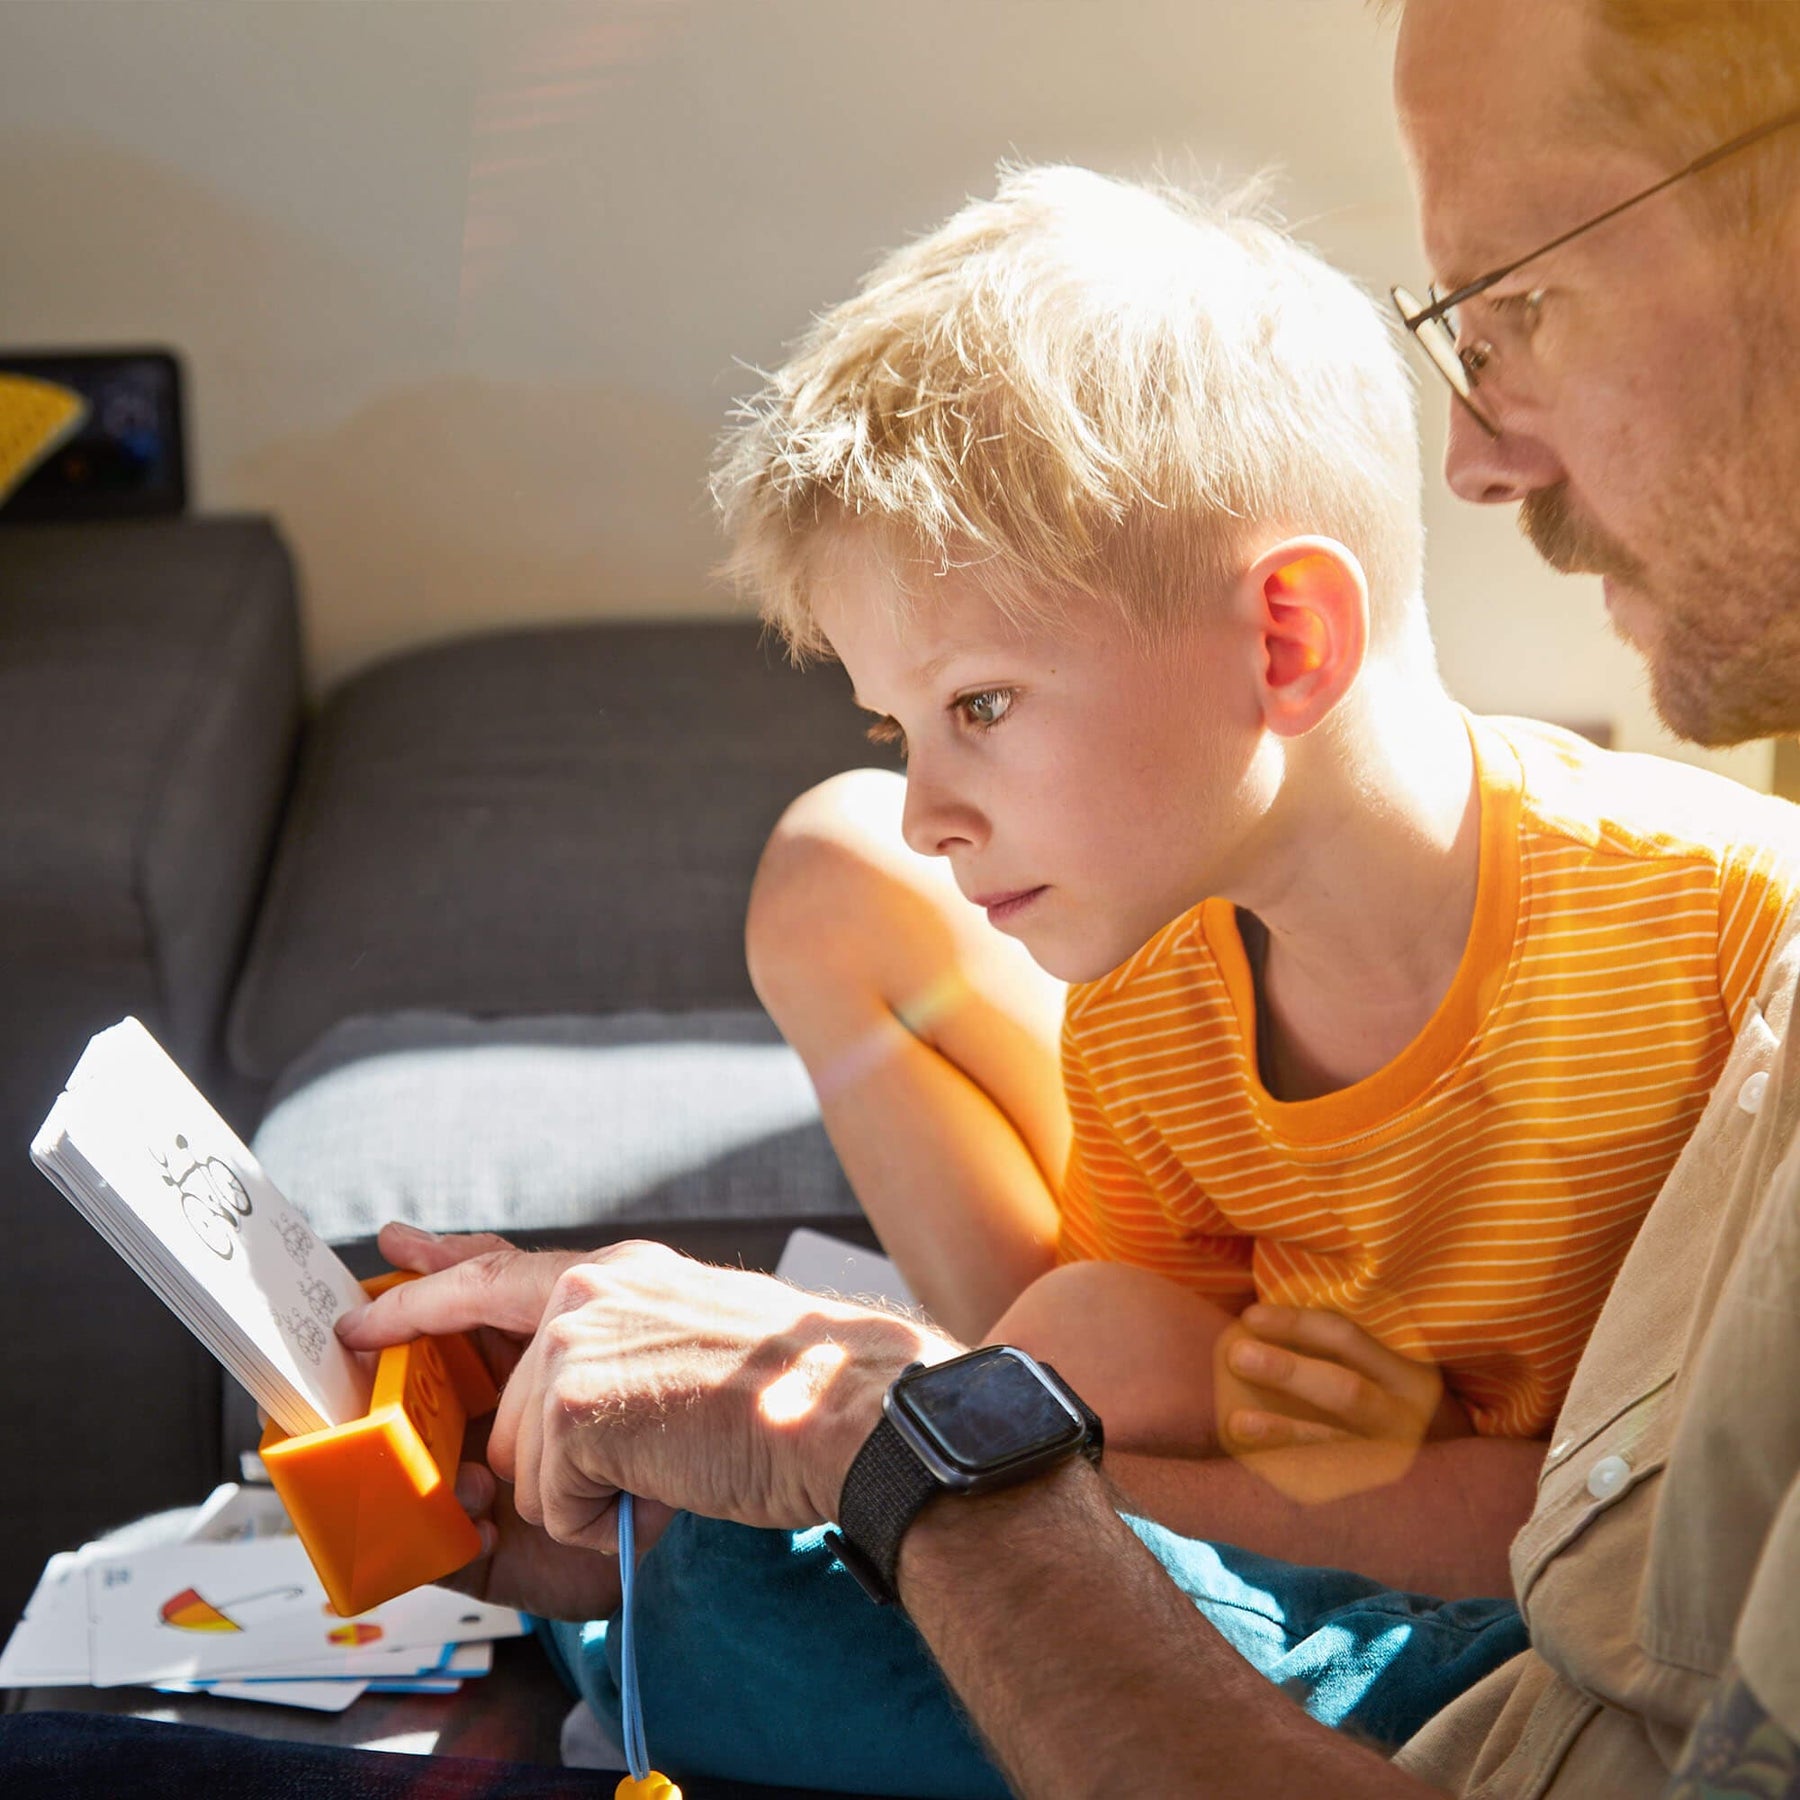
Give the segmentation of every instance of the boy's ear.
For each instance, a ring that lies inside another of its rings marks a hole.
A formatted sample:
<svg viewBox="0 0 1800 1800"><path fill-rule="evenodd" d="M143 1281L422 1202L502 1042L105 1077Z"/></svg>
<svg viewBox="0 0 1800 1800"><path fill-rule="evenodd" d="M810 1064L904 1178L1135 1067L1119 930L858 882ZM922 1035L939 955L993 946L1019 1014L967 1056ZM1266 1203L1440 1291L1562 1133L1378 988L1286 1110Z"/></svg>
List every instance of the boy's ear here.
<svg viewBox="0 0 1800 1800"><path fill-rule="evenodd" d="M1367 653L1368 601L1366 580L1357 557L1340 543L1322 537L1285 540L1257 559L1244 576L1246 598L1255 611L1260 703L1266 725L1280 737L1300 736L1324 720L1354 683Z"/></svg>

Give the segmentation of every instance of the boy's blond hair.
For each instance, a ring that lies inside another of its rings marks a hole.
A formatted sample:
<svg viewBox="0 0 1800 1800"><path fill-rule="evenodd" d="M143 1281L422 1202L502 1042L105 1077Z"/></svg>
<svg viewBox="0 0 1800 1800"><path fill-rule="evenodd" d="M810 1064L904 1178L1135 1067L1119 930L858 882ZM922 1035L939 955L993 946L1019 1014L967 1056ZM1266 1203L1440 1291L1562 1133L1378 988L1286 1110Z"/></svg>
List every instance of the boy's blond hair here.
<svg viewBox="0 0 1800 1800"><path fill-rule="evenodd" d="M819 544L846 520L874 525L907 562L971 568L1009 612L1044 616L1072 591L1115 603L1127 625L1149 637L1221 597L1271 530L1333 536L1358 556L1369 578L1374 639L1422 641L1420 475L1411 384L1382 316L1354 284L1237 200L1207 200L1063 166L1005 169L995 199L970 203L937 231L886 258L851 299L820 316L790 359L743 408L724 440L713 486L732 548L726 567L797 654L827 651L811 603Z"/></svg>

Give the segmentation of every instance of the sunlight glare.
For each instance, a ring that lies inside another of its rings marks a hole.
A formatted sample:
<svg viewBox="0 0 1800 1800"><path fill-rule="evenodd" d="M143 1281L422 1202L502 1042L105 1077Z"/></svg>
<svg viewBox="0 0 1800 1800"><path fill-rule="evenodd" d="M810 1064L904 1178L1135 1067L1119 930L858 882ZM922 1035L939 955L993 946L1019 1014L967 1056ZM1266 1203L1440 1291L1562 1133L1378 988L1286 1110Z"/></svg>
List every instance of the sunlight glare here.
<svg viewBox="0 0 1800 1800"><path fill-rule="evenodd" d="M803 1353L793 1366L764 1389L759 1399L759 1409L765 1420L774 1425L791 1425L803 1418L812 1408L821 1389L845 1362L848 1352L840 1345L825 1343L813 1346Z"/></svg>

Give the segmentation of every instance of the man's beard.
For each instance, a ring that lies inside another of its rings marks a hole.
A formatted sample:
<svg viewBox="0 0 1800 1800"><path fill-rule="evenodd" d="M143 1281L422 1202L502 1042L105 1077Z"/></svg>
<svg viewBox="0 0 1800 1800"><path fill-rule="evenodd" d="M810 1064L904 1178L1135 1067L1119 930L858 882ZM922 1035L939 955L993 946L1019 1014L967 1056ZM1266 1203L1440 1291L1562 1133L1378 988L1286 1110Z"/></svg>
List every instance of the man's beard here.
<svg viewBox="0 0 1800 1800"><path fill-rule="evenodd" d="M1778 555L1767 521L1718 505L1690 513L1682 537L1657 556L1654 581L1648 564L1574 510L1565 483L1530 493L1520 505L1519 528L1549 564L1563 573L1598 574L1640 595L1654 624L1645 642L1632 638L1616 616L1613 630L1647 661L1652 705L1664 724L1682 738L1715 748L1800 729L1800 583L1789 583L1792 560Z"/></svg>
<svg viewBox="0 0 1800 1800"><path fill-rule="evenodd" d="M1637 516L1631 549L1577 511L1566 483L1530 493L1520 505L1519 527L1549 564L1563 572L1600 574L1626 593L1613 610L1614 629L1646 659L1654 709L1673 732L1714 748L1770 735L1800 733L1800 518L1794 487L1800 456L1800 364L1787 285L1779 281L1746 281L1744 308L1724 340L1737 352L1718 368L1710 406L1684 430L1679 467L1642 471L1630 505ZM1658 476L1656 492L1641 484Z"/></svg>
<svg viewBox="0 0 1800 1800"><path fill-rule="evenodd" d="M1597 574L1640 586L1645 578L1644 565L1612 537L1574 512L1565 482L1552 487L1533 490L1519 506L1518 527L1544 559L1559 572Z"/></svg>

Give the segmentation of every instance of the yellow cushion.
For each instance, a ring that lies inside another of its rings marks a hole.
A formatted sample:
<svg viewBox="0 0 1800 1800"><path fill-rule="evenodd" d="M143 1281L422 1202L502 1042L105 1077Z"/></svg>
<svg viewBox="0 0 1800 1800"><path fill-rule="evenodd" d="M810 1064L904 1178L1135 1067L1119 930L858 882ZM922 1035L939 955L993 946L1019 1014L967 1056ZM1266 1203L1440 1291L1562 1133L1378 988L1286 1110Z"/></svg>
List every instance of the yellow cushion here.
<svg viewBox="0 0 1800 1800"><path fill-rule="evenodd" d="M0 372L0 501L79 426L87 411L86 402L78 395L60 386L15 374Z"/></svg>

